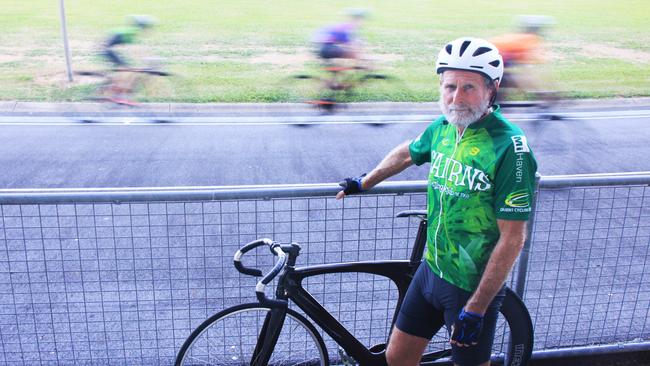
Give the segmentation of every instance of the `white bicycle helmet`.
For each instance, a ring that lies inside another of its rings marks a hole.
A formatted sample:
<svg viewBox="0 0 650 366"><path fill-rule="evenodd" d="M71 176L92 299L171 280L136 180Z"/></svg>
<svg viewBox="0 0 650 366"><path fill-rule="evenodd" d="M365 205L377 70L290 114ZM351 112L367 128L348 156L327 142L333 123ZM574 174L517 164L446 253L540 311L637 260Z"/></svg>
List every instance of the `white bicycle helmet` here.
<svg viewBox="0 0 650 366"><path fill-rule="evenodd" d="M543 31L548 28L550 28L556 23L554 18L550 16L540 15L521 15L516 17L516 22L521 30L528 33L540 34Z"/></svg>
<svg viewBox="0 0 650 366"><path fill-rule="evenodd" d="M486 76L494 82L500 81L503 75L503 60L497 48L491 43L482 39L467 37L463 37L452 41L445 45L441 50L436 61L436 73L440 75L443 71L451 69L456 70L466 70L480 73Z"/></svg>
<svg viewBox="0 0 650 366"><path fill-rule="evenodd" d="M156 23L156 19L150 16L146 15L130 15L129 18L132 24L142 29L149 28L155 25Z"/></svg>
<svg viewBox="0 0 650 366"><path fill-rule="evenodd" d="M345 13L350 17L356 19L364 19L368 17L369 16L369 12L367 9L363 8L349 8L345 10Z"/></svg>

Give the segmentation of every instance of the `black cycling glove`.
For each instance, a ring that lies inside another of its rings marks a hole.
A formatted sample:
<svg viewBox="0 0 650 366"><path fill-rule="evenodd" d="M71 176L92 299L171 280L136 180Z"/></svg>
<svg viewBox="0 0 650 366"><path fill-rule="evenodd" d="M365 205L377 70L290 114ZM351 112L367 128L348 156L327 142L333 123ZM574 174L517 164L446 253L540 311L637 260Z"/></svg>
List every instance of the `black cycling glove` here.
<svg viewBox="0 0 650 366"><path fill-rule="evenodd" d="M471 345L476 345L482 330L483 322L483 316L477 313L468 312L463 309L460 313L455 321L454 320L453 331L451 337L452 340L462 344Z"/></svg>
<svg viewBox="0 0 650 366"><path fill-rule="evenodd" d="M346 195L355 194L360 193L366 191L362 187L362 179L367 174L363 174L359 177L352 177L344 178L346 179L338 184L343 188L343 190Z"/></svg>

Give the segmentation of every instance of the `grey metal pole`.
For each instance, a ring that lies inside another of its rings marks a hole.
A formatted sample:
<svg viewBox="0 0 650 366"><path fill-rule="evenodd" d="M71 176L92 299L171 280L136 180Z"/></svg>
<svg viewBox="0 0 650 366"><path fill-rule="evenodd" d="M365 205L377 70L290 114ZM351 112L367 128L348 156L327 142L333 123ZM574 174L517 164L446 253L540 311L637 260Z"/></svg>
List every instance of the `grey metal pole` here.
<svg viewBox="0 0 650 366"><path fill-rule="evenodd" d="M539 193L539 184L541 177L539 173L536 173L535 180L535 198L531 204L532 208L528 223L527 224L527 234L523 249L520 255L516 276L515 291L519 297L523 299L524 295L526 281L528 268L529 258L531 247L533 231L535 211L535 202L537 201Z"/></svg>
<svg viewBox="0 0 650 366"><path fill-rule="evenodd" d="M65 10L64 0L59 0L60 15L61 21L61 28L64 46L67 73L68 81L71 82L73 81L70 52L68 40L66 23Z"/></svg>

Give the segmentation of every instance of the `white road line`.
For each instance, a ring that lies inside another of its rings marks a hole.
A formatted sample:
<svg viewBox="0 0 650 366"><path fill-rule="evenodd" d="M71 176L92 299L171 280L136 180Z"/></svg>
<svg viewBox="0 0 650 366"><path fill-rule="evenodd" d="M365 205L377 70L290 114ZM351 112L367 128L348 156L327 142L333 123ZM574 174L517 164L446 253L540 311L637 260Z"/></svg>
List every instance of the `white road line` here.
<svg viewBox="0 0 650 366"><path fill-rule="evenodd" d="M155 117L127 116L96 117L92 116L69 117L57 116L0 116L0 125L8 126L12 125L35 126L122 126L127 125L150 126L251 126L270 125L329 125L352 124L408 124L429 123L438 115L385 115L351 116L342 115L328 116L297 116L275 117L264 116L226 117L163 117L167 122L158 122ZM603 120L633 118L650 118L650 111L644 110L632 111L572 112L558 113L565 120ZM528 114L505 114L513 122L537 121L540 119Z"/></svg>

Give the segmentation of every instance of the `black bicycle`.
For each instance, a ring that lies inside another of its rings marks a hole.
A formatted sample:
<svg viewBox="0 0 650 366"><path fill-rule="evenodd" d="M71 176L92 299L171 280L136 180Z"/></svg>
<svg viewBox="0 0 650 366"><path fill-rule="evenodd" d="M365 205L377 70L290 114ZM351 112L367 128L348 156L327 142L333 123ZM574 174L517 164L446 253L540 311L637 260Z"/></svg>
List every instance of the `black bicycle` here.
<svg viewBox="0 0 650 366"><path fill-rule="evenodd" d="M361 365L386 365L385 354L386 342L369 347L364 345L312 296L303 286L303 280L315 276L345 273L364 273L386 277L396 285L398 292L397 304L391 324L391 329L412 277L421 262L426 243L426 211L414 210L400 212L397 217L415 216L421 218L410 260L371 261L295 267L301 249L297 243L280 244L268 239L260 239L244 245L234 256L234 265L240 273L253 276L262 276L261 270L244 266L240 260L244 254L260 246L268 246L278 259L273 269L258 282L256 289L257 303L248 303L231 307L213 315L192 332L182 346L176 358L176 365L318 365L325 366L357 363ZM497 333L509 337L505 351L494 350L492 360L493 364L517 366L527 364L532 354L533 338L533 328L530 316L524 304L516 294L508 288L500 311L503 319L498 322ZM433 339L421 360L421 365L431 365L449 361L451 351L446 332L437 340ZM288 307L289 299L295 304L339 345L339 353L331 359L323 338L315 326L303 315ZM267 298L263 289L279 274L274 299Z"/></svg>

